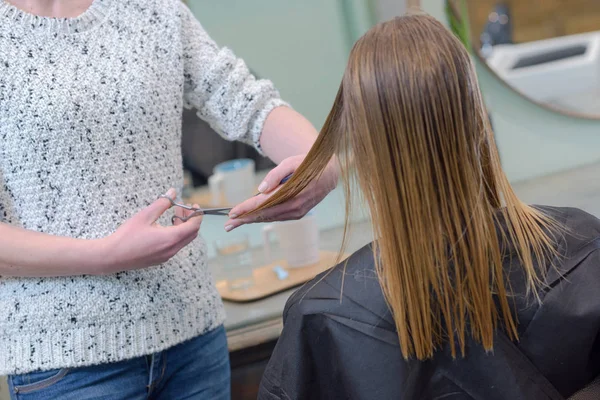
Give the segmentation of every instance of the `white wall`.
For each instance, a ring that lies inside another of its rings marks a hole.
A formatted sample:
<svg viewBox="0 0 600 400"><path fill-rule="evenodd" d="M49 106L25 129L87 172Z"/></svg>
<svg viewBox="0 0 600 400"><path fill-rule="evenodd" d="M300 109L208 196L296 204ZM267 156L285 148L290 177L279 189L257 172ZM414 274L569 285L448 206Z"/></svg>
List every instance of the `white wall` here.
<svg viewBox="0 0 600 400"><path fill-rule="evenodd" d="M447 20L445 14L445 0L421 0L421 9L433 16L442 22L447 26Z"/></svg>
<svg viewBox="0 0 600 400"><path fill-rule="evenodd" d="M317 128L321 126L330 110L339 86L353 42L369 28L372 23L371 9L367 0L312 0L292 1L270 0L188 0L188 5L207 31L219 45L230 47L239 56L260 76L273 81L283 97L296 109L307 117Z"/></svg>
<svg viewBox="0 0 600 400"><path fill-rule="evenodd" d="M406 0L377 0L375 4L376 12L376 16L379 21L384 21L390 19L395 16L399 16L403 14L406 10Z"/></svg>

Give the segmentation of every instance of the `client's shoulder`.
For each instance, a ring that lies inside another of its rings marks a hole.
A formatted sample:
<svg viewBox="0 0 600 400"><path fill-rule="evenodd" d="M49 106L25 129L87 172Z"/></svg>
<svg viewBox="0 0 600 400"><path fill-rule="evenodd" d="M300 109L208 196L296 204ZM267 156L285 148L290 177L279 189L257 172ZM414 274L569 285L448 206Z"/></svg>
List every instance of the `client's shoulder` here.
<svg viewBox="0 0 600 400"><path fill-rule="evenodd" d="M576 208L541 206L535 206L542 212L556 221L557 227L552 235L557 243L558 257L553 260L553 268L549 269L546 279L546 284L551 287L568 277L571 286L580 293L581 289L577 284L578 279L583 280L596 279L597 261L600 255L600 220L586 211ZM578 278L571 275L574 270L579 271ZM564 287L560 286L563 291Z"/></svg>
<svg viewBox="0 0 600 400"><path fill-rule="evenodd" d="M292 295L286 304L284 315L291 313L305 315L314 314L351 315L359 315L365 312L375 315L379 318L387 318L390 314L384 299L376 272L372 247L370 243L354 253L347 259L330 269L318 275L313 279L305 284Z"/></svg>
<svg viewBox="0 0 600 400"><path fill-rule="evenodd" d="M318 298L320 299L334 297L339 300L341 295L348 295L347 289L353 286L353 281L358 278L363 280L368 279L376 282L377 278L375 271L372 245L368 244L337 265L319 274L314 278L306 283L298 290L294 293L288 302L295 303L301 300Z"/></svg>
<svg viewBox="0 0 600 400"><path fill-rule="evenodd" d="M600 236L600 219L593 215L585 211L578 208L566 207L534 206L539 210L554 220L558 225L559 232L566 240L570 251L575 251L580 247L588 245L594 242L599 242Z"/></svg>
<svg viewBox="0 0 600 400"><path fill-rule="evenodd" d="M561 224L565 224L570 227L576 227L591 228L600 234L600 220L595 216L581 209L573 207L560 207L545 205L534 205L533 207L552 218Z"/></svg>

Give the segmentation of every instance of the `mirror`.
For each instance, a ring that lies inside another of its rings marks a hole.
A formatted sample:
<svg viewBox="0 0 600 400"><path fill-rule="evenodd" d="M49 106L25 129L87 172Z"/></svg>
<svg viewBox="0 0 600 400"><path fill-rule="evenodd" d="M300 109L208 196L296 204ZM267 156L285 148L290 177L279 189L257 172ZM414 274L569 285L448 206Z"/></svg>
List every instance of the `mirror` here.
<svg viewBox="0 0 600 400"><path fill-rule="evenodd" d="M504 82L522 95L535 102L562 113L594 119L600 119L600 0L448 0L452 12L460 16L468 29L473 52Z"/></svg>

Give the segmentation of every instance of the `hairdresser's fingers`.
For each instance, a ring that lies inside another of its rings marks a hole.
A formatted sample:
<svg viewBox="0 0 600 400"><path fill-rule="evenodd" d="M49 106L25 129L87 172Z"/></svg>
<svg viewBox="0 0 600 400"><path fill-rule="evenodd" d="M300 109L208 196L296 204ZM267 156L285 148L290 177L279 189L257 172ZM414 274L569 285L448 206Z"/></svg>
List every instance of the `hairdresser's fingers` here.
<svg viewBox="0 0 600 400"><path fill-rule="evenodd" d="M133 218L137 219L143 223L150 224L154 224L159 218L163 214L169 209L171 208L171 204L168 199L163 198L159 198L152 203L148 206L138 212ZM165 194L172 199L176 198L176 190L172 188Z"/></svg>
<svg viewBox="0 0 600 400"><path fill-rule="evenodd" d="M237 218L230 218L225 224L226 230L230 231L238 227L246 224L270 222L275 221L279 221L296 220L301 218L309 212L312 208L318 204L320 197L312 197L312 190L306 190L294 198L284 203L256 213ZM250 204L250 210L256 208L258 204ZM255 201L262 203L268 196L260 196L264 199Z"/></svg>
<svg viewBox="0 0 600 400"><path fill-rule="evenodd" d="M255 196L232 208L229 214L230 218L235 219L237 216L242 215L254 209L264 202L268 197L268 195L274 194L281 186L280 184L283 179L291 175L298 167L302 162L305 157L305 155L296 156L290 157L284 160L276 167L270 171L260 184L258 190L262 195Z"/></svg>
<svg viewBox="0 0 600 400"><path fill-rule="evenodd" d="M226 230L230 230L235 227L242 225L236 221L239 215L243 215L255 209L267 200L274 193L277 191L273 191L272 193L266 194L260 194L252 197L243 202L236 206L230 211L229 216L229 220L225 223Z"/></svg>
<svg viewBox="0 0 600 400"><path fill-rule="evenodd" d="M182 219L186 219L196 212L195 211L187 209L180 207L175 207L175 216L180 217L178 218L173 218L173 224L175 225L179 225L183 223ZM199 208L200 207L196 204L193 205L187 202L186 206L195 208Z"/></svg>
<svg viewBox="0 0 600 400"><path fill-rule="evenodd" d="M279 187L266 194L259 194L248 199L232 208L229 214L230 219L234 219L241 215L242 215L256 209L258 206L262 205L265 201L276 193L283 186L279 186Z"/></svg>
<svg viewBox="0 0 600 400"><path fill-rule="evenodd" d="M258 213L253 213L249 215L244 214L254 210L271 196L285 186L279 186L274 190L266 194L262 194L249 199L232 209L230 213L230 218L225 224L225 230L230 231L242 225L259 222L292 220L301 218L324 198L335 188L339 174L337 163L334 159L327 167L321 176L317 179L313 181L300 193L295 197L286 202L262 211ZM303 159L304 155L299 157Z"/></svg>
<svg viewBox="0 0 600 400"><path fill-rule="evenodd" d="M226 230L230 231L239 227L243 225L258 223L264 223L280 221L297 220L299 218L295 212L283 212L285 213L278 212L277 214L271 213L260 212L250 217L239 218L234 220L229 221L226 225Z"/></svg>
<svg viewBox="0 0 600 400"><path fill-rule="evenodd" d="M182 222L180 218L184 218L186 215L186 210L180 207L175 207L175 210L174 215L179 218L174 218L172 219L173 223L173 225L180 225Z"/></svg>
<svg viewBox="0 0 600 400"><path fill-rule="evenodd" d="M168 235L173 235L177 240L181 240L192 237L192 241L197 235L202 223L203 218L201 214L188 219L186 222L181 221L173 226L163 228L170 234Z"/></svg>
<svg viewBox="0 0 600 400"><path fill-rule="evenodd" d="M302 162L306 155L298 155L300 156L295 156L284 159L281 163L269 172L259 186L257 190L261 193L268 193L279 186L282 180L287 177L295 171Z"/></svg>

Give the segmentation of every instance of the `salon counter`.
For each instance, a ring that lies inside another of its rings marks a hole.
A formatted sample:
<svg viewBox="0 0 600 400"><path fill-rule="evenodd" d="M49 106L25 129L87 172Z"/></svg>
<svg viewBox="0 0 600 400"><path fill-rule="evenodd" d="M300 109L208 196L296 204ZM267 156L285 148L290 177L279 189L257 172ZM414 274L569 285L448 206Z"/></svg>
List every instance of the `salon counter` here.
<svg viewBox="0 0 600 400"><path fill-rule="evenodd" d="M291 289L262 300L246 303L237 303L224 301L227 317L225 324L228 335L229 348L231 352L259 345L278 338L282 328L282 314L283 308L288 298L296 289ZM347 246L346 252L350 254L372 241L371 225L365 221L353 223ZM339 251L343 233L343 226L320 231L321 250ZM254 261L256 268L267 263L260 247L254 249ZM219 266L215 259L211 259L208 263L217 279L219 275ZM277 259L283 257L275 245L274 253Z"/></svg>
<svg viewBox="0 0 600 400"><path fill-rule="evenodd" d="M228 234L224 229L227 218L219 216L207 216L204 217L200 233L205 238L208 248L208 255L209 259L216 257L214 243L219 240L234 234L243 234L248 236L251 247L263 247L263 239L262 230L265 224L255 224L243 226ZM316 217L320 231L334 230L343 227L345 214L345 201L342 186L341 184L333 191L319 204L312 211ZM353 223L358 222L363 222L367 220L367 214L364 207L361 206L357 200L353 206L351 213L351 220ZM205 186L192 192L190 199L183 199L187 202L194 202L193 199L206 199L208 190ZM255 185L257 188L266 173L262 172L257 174ZM339 249L334 246L333 250Z"/></svg>
<svg viewBox="0 0 600 400"><path fill-rule="evenodd" d="M514 189L522 200L530 204L550 204L558 206L571 206L581 208L600 217L600 181L596 178L600 172L600 162L591 165L513 184ZM230 350L234 351L263 343L278 338L282 324L281 316L286 301L294 290L290 290L260 301L245 304L225 302L227 317L225 325L228 332ZM344 213L343 198L338 188L315 209L321 230L321 249L338 251L343 231L343 217ZM372 240L372 230L363 213L358 212L353 220L351 235L346 252L351 253ZM251 235L255 250L257 266L264 264L261 243L262 238L260 225L242 228ZM202 232L207 239L212 235L223 235L223 219L206 217L203 223ZM218 276L218 268L213 258L209 262Z"/></svg>
<svg viewBox="0 0 600 400"><path fill-rule="evenodd" d="M286 301L295 288L258 301L245 303L224 302L227 316L225 326L227 331L230 351L235 351L258 345L278 338L282 327L282 312ZM265 224L255 224L241 227L230 233L225 232L224 227L227 218L216 216L204 216L200 234L205 238L208 248L209 266L214 277L218 280L220 275L220 268L214 247L214 242L230 235L247 235L253 254L253 268L261 267L271 261L283 258L276 243L271 244L273 260L267 260L263 252L264 247L262 230ZM342 240L345 210L345 201L341 186L341 184L313 209L320 232L320 250L339 251ZM351 215L352 224L346 251L349 254L372 241L372 234L365 209L356 204L353 208ZM207 188L200 188L191 193L192 198L201 198L206 196ZM265 173L258 173L256 179L257 187Z"/></svg>

